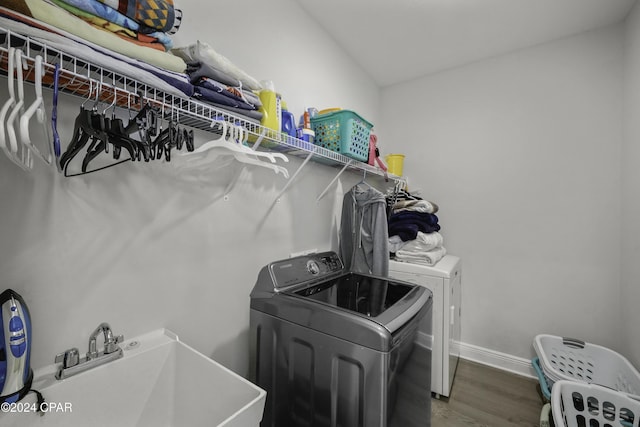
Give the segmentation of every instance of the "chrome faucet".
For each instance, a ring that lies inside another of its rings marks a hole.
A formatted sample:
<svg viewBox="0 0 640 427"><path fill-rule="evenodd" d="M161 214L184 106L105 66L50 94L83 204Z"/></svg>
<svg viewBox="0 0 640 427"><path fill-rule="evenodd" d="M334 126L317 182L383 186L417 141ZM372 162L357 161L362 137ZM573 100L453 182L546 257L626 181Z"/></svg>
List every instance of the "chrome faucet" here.
<svg viewBox="0 0 640 427"><path fill-rule="evenodd" d="M120 348L117 344L123 340L122 336L114 338L112 331L108 323L103 322L94 330L89 339L88 351L86 357L87 360L91 360L97 358L98 354L96 346L97 337L101 331L104 336L104 354L110 354L117 351Z"/></svg>
<svg viewBox="0 0 640 427"><path fill-rule="evenodd" d="M56 374L56 378L60 380L82 372L120 358L123 356L123 350L117 345L124 340L123 335L114 336L109 324L105 323L101 323L92 333L89 338L89 347L85 358L81 360L79 356L79 352L77 348L73 348L59 354L55 358L55 363L62 363ZM104 348L102 352L97 352L97 338L101 331L104 337Z"/></svg>

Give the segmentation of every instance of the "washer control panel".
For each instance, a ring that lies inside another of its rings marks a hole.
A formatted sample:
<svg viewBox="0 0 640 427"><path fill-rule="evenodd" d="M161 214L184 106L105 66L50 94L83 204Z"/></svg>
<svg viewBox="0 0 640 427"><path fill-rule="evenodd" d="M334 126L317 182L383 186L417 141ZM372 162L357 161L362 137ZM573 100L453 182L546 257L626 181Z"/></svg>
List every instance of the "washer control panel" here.
<svg viewBox="0 0 640 427"><path fill-rule="evenodd" d="M270 270L275 289L280 289L317 279L321 279L334 274L343 272L344 267L338 255L334 252L325 252L321 253L306 255L274 262L269 265Z"/></svg>

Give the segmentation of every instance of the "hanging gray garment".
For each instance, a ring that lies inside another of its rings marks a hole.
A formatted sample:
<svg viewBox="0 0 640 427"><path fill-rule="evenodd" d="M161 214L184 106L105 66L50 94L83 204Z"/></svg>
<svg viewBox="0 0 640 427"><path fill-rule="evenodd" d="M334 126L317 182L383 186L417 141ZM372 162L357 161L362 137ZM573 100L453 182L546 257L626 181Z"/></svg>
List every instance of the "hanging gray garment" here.
<svg viewBox="0 0 640 427"><path fill-rule="evenodd" d="M367 184L358 184L345 194L343 201L340 234L340 255L346 269L355 272L363 273L386 277L388 273L389 260L386 203L384 194Z"/></svg>

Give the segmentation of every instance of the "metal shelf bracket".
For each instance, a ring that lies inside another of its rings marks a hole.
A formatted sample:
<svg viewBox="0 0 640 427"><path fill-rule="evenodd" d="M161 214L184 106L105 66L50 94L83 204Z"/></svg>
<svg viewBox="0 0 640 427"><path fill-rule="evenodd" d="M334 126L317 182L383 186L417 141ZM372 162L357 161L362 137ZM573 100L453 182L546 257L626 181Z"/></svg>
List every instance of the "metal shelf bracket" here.
<svg viewBox="0 0 640 427"><path fill-rule="evenodd" d="M332 186L338 179L347 168L352 164L353 160L349 160L333 179L326 187L316 199L316 203L318 203L324 196Z"/></svg>

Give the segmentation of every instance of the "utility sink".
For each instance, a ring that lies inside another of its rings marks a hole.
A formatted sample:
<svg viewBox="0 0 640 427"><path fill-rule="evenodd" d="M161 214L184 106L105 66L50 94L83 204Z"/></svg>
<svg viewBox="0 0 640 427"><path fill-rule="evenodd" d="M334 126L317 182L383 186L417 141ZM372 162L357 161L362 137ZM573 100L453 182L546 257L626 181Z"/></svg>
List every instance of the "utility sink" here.
<svg viewBox="0 0 640 427"><path fill-rule="evenodd" d="M54 379L55 366L51 366L37 372L33 388L40 391L50 406L44 417L32 412L36 405L35 395L31 393L21 401L8 408L11 412L3 407L0 416L0 425L4 427L53 426L76 427L147 427L198 427L202 426L247 427L258 426L262 418L266 396L266 392L180 341L174 333L163 328L124 342L120 346L125 350L122 358L63 380Z"/></svg>

